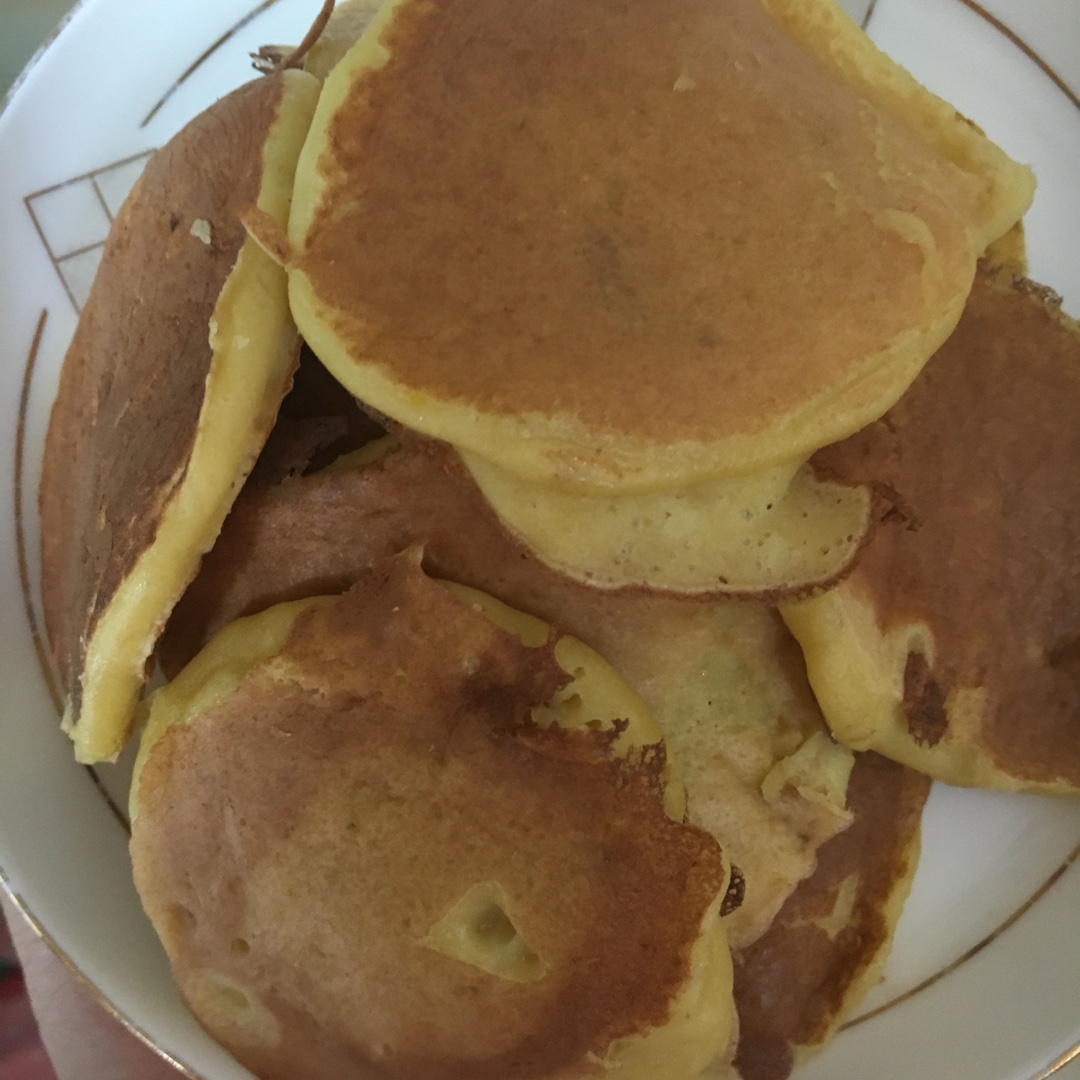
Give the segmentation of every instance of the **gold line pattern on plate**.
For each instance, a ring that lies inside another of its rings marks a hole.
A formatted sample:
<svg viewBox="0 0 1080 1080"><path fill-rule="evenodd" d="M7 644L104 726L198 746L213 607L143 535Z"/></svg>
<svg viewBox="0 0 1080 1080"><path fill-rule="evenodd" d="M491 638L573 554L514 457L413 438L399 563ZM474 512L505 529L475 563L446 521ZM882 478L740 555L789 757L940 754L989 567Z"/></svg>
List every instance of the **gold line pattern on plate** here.
<svg viewBox="0 0 1080 1080"><path fill-rule="evenodd" d="M85 992L109 1015L188 1080L212 1080L196 1072L167 1052L149 1035L118 1009L99 987L88 978L33 914L24 900L0 869L0 888L26 920L34 933L51 951Z"/></svg>
<svg viewBox="0 0 1080 1080"><path fill-rule="evenodd" d="M1047 75L1076 108L1080 109L1080 97L1056 71L1022 38L999 19L986 10L974 0L958 0L962 4L980 17L1017 47Z"/></svg>
<svg viewBox="0 0 1080 1080"><path fill-rule="evenodd" d="M1063 863L1049 876L1030 898L984 938L958 958L914 987L883 1005L843 1025L840 1030L847 1030L855 1027L882 1014L897 1005L909 1000L957 969L984 949L1021 918L1063 875L1080 857L1080 844L1078 844ZM1041 1074L1035 1080L1050 1074Z"/></svg>
<svg viewBox="0 0 1080 1080"><path fill-rule="evenodd" d="M97 766L83 766L90 775L94 784L118 823L126 834L130 837L131 833L131 826L126 811L113 798L103 781L96 771Z"/></svg>
<svg viewBox="0 0 1080 1080"><path fill-rule="evenodd" d="M239 20L200 54L179 77L151 109L140 124L140 128L145 128L153 119L164 105L190 76L212 55L238 32L275 4L279 0L264 0L261 4Z"/></svg>
<svg viewBox="0 0 1080 1080"><path fill-rule="evenodd" d="M34 649L46 688L58 714L62 711L62 698L53 673L49 652L39 626L32 598L34 593L30 582L24 524L23 482L24 478L26 420L31 386L36 363L48 318L48 309L43 309L38 319L29 354L24 368L15 433L13 509L15 522L17 566L25 613Z"/></svg>
<svg viewBox="0 0 1080 1080"><path fill-rule="evenodd" d="M82 306L64 269L72 260L104 247L105 239L115 218L99 183L109 174L147 160L155 152L151 149L134 154L26 195L23 200L35 229L70 301L78 315ZM50 230L42 212L44 203L51 197L75 188L79 185L88 185L93 201L101 210L101 220L96 227L93 223L83 223L88 229L101 228L103 232L94 234L90 242L79 243L73 248L66 245L62 251L56 251L49 237Z"/></svg>
<svg viewBox="0 0 1080 1080"><path fill-rule="evenodd" d="M1029 1080L1047 1080L1076 1060L1080 1059L1080 1041L1050 1064L1046 1068L1035 1075Z"/></svg>

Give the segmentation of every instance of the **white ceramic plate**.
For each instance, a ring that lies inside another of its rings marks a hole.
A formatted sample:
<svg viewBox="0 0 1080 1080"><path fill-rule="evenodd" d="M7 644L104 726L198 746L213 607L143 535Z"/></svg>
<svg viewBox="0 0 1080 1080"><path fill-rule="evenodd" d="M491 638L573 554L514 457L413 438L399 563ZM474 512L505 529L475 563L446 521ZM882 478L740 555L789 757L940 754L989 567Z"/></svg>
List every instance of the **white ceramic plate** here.
<svg viewBox="0 0 1080 1080"><path fill-rule="evenodd" d="M181 1006L165 962L131 885L123 818L125 771L122 766L86 770L75 765L43 673L37 600L37 488L40 452L61 362L111 219L146 155L211 100L251 76L246 54L261 44L296 42L319 6L317 0L174 0L165 5L136 0L85 0L14 90L0 119L0 469L5 484L0 501L0 780L0 865L5 882L53 945L121 1017L193 1077L236 1080L249 1076L203 1036ZM938 789L930 799L924 827L924 856L884 982L827 1051L798 1074L804 1080L1042 1080L1080 1056L1080 803ZM1068 310L1080 312L1080 2L1055 0L851 0L878 43L1039 174L1039 194L1027 221L1032 275L1063 293Z"/></svg>

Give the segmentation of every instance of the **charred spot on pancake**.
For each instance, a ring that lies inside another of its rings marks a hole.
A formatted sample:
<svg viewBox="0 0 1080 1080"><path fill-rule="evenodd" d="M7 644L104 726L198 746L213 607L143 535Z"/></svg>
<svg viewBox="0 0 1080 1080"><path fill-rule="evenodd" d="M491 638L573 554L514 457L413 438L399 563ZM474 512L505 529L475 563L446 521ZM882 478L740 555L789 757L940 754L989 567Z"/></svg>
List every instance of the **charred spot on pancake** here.
<svg viewBox="0 0 1080 1080"><path fill-rule="evenodd" d="M934 746L942 739L948 727L948 716L946 708L946 694L935 678L925 656L921 652L913 651L908 654L903 677L903 706L910 734L923 746Z"/></svg>

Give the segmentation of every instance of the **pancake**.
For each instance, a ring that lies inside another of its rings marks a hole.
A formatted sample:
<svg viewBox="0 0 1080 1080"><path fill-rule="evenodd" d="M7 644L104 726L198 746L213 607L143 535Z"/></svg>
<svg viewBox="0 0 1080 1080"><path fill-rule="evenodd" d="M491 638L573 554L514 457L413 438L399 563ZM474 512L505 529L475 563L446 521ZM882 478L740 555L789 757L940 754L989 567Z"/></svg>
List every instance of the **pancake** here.
<svg viewBox="0 0 1080 1080"><path fill-rule="evenodd" d="M1080 503L1080 333L1052 294L1001 269L981 272L959 327L904 398L878 423L816 456L815 465L833 477L874 484L888 504L884 518L852 575L836 589L810 601L784 606L783 615L804 649L812 685L835 735L856 749L874 749L944 781L961 785L1064 794L1080 790L1080 653L1080 584L1073 569L1080 523L1075 509Z"/></svg>
<svg viewBox="0 0 1080 1080"><path fill-rule="evenodd" d="M396 0L386 5L329 77L299 168L289 230L290 300L305 337L344 385L380 413L460 448L502 519L550 563L583 579L684 591L789 594L836 580L850 562L867 527L866 495L849 506L800 469L811 451L857 430L889 408L956 324L978 256L1020 217L1030 200L1033 180L970 125L881 55L830 0L772 3L749 0L577 4L562 0L523 10L502 0L437 5ZM683 542L701 514L686 503L717 505L740 529L717 528L706 555ZM602 497L567 536L548 527L557 496ZM814 520L814 543L799 544L799 522ZM635 551L625 552L625 521L636 522Z"/></svg>
<svg viewBox="0 0 1080 1080"><path fill-rule="evenodd" d="M819 479L810 468L782 468L736 480L712 481L657 493L603 496L574 494L522 483L517 476L465 451L462 456L478 486L506 528L552 569L597 588L647 588L655 592L704 598L743 597L771 601L807 593L835 583L850 569L869 533L874 516L870 489Z"/></svg>
<svg viewBox="0 0 1080 1080"><path fill-rule="evenodd" d="M288 604L226 628L176 681L155 695L133 787L132 855L139 894L166 947L181 991L202 1024L260 1078L443 1077L464 1080L594 1077L689 1080L728 1049L734 1035L730 956L719 911L729 885L729 866L714 839L671 818L665 810L662 743L619 745L620 733L649 732L647 714L610 728L561 722L577 692L594 719L640 710L630 689L606 680L591 649L577 648L572 675L559 666L559 636L545 629L541 644L531 647L490 619L484 601L463 599L422 575L415 552L383 561L343 597Z"/></svg>
<svg viewBox="0 0 1080 1080"><path fill-rule="evenodd" d="M740 1037L733 1071L718 1073L746 1080L783 1080L795 1065L823 1046L879 979L918 863L921 813L931 785L927 778L871 753L857 755L848 794L855 824L820 849L817 870L791 895L768 932L753 945L735 954L735 995L740 1021Z"/></svg>
<svg viewBox="0 0 1080 1080"><path fill-rule="evenodd" d="M606 658L636 690L657 719L687 785L688 820L716 835L745 880L744 902L727 920L731 945L747 944L763 932L795 884L814 870L816 848L850 823L844 800L851 754L831 741L807 683L800 652L774 611L758 604L714 604L671 599L638 591L600 592L550 571L502 529L452 450L431 440L388 438L319 472L249 484L238 500L202 570L178 606L162 641L161 656L167 673L176 673L221 625L279 602L345 589L380 558L422 542L428 572L485 591L584 640Z"/></svg>
<svg viewBox="0 0 1080 1080"><path fill-rule="evenodd" d="M387 5L328 80L298 172L289 230L294 252L289 291L299 325L318 355L359 398L402 423L462 447L524 478L582 492L660 490L786 464L864 425L892 404L958 319L979 253L1018 219L1030 200L1032 179L961 118L892 65L828 3L787 4L782 25L756 0L679 0L674 8L645 3L582 5L562 0L509 14L505 0L431 6L400 0Z"/></svg>
<svg viewBox="0 0 1080 1080"><path fill-rule="evenodd" d="M49 639L67 701L64 721L80 761L93 762L116 756L126 740L148 659L172 606L193 578L269 432L295 366L298 340L288 309L284 273L246 237L238 215L252 204L283 223L288 209L296 160L314 108L319 83L304 73L291 72L246 85L212 106L152 157L110 232L96 279L65 361L47 435L40 491L43 601Z"/></svg>

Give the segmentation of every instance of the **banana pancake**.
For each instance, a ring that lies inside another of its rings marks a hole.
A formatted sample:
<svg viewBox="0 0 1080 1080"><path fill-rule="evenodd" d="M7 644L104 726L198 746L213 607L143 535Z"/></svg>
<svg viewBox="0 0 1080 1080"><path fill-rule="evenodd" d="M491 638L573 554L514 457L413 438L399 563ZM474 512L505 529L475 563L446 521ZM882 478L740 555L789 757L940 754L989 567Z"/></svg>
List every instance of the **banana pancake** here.
<svg viewBox="0 0 1080 1080"><path fill-rule="evenodd" d="M137 887L168 953L184 998L206 1029L262 1080L438 1077L456 1080L598 1077L689 1080L729 1052L734 1032L730 955L719 913L730 883L727 861L713 838L670 817L665 805L664 753L658 730L630 689L590 650L577 643L567 672L559 655L563 639L544 626L532 646L523 641L513 613L472 593L463 597L424 576L416 551L382 561L346 595L284 605L229 626L153 702L132 790L132 851Z"/></svg>
<svg viewBox="0 0 1080 1080"><path fill-rule="evenodd" d="M784 1080L794 1065L822 1047L880 978L918 862L921 815L931 785L928 778L872 753L856 754L849 790L849 805L855 818L852 827L820 848L817 869L792 894L765 935L751 946L735 954L735 995L740 1021L740 1037L732 1074L743 1080Z"/></svg>
<svg viewBox="0 0 1080 1080"><path fill-rule="evenodd" d="M852 575L837 588L810 601L784 606L783 615L803 647L814 691L836 736L856 749L870 748L952 784L1072 794L1080 788L1080 586L1074 570L1080 499L1080 332L1051 293L1004 270L985 267L978 277L960 325L909 391L880 422L815 456L815 465L833 477L874 484L890 507Z"/></svg>
<svg viewBox="0 0 1080 1080"><path fill-rule="evenodd" d="M242 492L202 570L177 608L162 641L161 656L167 673L176 673L221 625L279 602L345 589L380 558L421 542L429 573L479 588L590 643L636 689L656 717L687 784L689 821L715 834L745 879L745 902L726 920L733 947L750 942L764 930L795 884L813 870L816 847L850 823L844 797L852 755L829 738L807 683L800 652L774 611L761 605L692 602L632 591L601 592L550 571L502 529L453 451L444 444L409 436L387 438L310 475L261 476Z"/></svg>
<svg viewBox="0 0 1080 1080"><path fill-rule="evenodd" d="M1030 200L1033 180L970 125L881 55L830 0L764 4L757 0L570 3L508 8L507 0L439 4L393 0L328 76L299 170L290 223L290 295L295 316L316 353L361 400L406 425L441 438L512 477L495 509L537 548L512 494L540 500L549 492L631 499L724 480L755 515L761 536L783 526L776 509L811 451L865 426L893 403L958 319L980 253L1019 218ZM837 574L849 553L831 547L815 568L766 567L765 579L788 589ZM864 514L840 511L823 492L815 512L832 515L831 537L858 536ZM725 574L705 565L691 588L721 589ZM609 550L600 566L621 585L620 558ZM580 554L579 574L599 571L588 550Z"/></svg>
<svg viewBox="0 0 1080 1080"><path fill-rule="evenodd" d="M238 216L252 205L283 223L287 214L297 156L313 111L319 83L305 73L289 72L240 87L194 120L152 158L114 223L90 296L67 354L46 441L41 488L43 602L50 644L66 697L65 726L83 763L117 755L126 739L150 654L169 611L197 570L270 430L296 363L298 337L288 310L285 275L245 234Z"/></svg>

